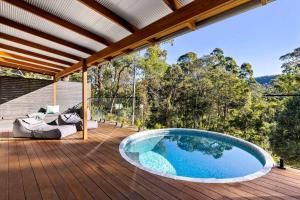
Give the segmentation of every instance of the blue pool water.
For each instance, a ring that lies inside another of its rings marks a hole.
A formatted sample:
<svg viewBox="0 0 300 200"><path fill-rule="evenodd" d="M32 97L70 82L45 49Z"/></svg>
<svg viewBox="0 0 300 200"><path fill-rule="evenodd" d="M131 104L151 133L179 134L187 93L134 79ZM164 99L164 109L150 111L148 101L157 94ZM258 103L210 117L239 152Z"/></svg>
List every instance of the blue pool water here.
<svg viewBox="0 0 300 200"><path fill-rule="evenodd" d="M199 178L209 178L224 179L240 177L255 173L264 167L265 161L262 155L252 148L237 141L225 136L218 136L204 131L198 132L179 130L170 131L166 134L158 134L147 137L143 137L128 141L124 148L124 151L127 157L137 165L149 170L163 174L186 177Z"/></svg>

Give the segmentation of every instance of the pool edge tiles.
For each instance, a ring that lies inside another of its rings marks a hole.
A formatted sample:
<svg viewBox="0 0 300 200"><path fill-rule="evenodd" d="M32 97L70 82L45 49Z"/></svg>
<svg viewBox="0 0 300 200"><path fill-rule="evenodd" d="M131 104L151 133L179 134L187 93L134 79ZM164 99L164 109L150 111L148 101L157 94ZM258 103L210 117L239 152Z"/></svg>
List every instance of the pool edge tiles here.
<svg viewBox="0 0 300 200"><path fill-rule="evenodd" d="M274 162L270 154L261 148L254 144L244 140L228 135L216 132L199 130L194 129L182 128L170 128L168 129L161 129L149 130L133 134L123 139L119 146L119 150L121 155L126 161L142 170L149 172L153 174L173 179L193 182L210 183L231 183L236 182L249 181L265 175L270 172L274 165ZM125 152L125 148L128 143L133 141L146 139L151 137L164 136L168 135L171 131L186 131L196 133L203 133L217 137L222 138L226 138L232 140L241 144L248 148L253 150L263 158L265 163L261 169L253 173L244 176L232 178L197 178L182 176L173 175L167 174L152 170L141 165L130 158Z"/></svg>

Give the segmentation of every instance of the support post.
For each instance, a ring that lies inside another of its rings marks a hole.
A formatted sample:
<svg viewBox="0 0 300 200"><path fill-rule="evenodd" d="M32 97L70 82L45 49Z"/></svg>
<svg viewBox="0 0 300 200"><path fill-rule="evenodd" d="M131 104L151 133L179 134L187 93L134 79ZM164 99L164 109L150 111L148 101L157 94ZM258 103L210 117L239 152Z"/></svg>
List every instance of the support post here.
<svg viewBox="0 0 300 200"><path fill-rule="evenodd" d="M53 78L53 104L54 106L57 105L57 81L55 75Z"/></svg>
<svg viewBox="0 0 300 200"><path fill-rule="evenodd" d="M82 121L83 125L83 138L85 141L88 137L87 124L87 68L86 59L83 59L82 70L82 109L83 117Z"/></svg>

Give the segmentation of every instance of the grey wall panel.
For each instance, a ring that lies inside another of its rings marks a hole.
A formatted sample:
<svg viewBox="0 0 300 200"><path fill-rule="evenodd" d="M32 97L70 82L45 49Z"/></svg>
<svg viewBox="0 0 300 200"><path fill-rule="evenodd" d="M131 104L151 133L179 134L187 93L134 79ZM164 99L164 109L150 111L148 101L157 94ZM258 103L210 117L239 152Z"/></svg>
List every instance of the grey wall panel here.
<svg viewBox="0 0 300 200"><path fill-rule="evenodd" d="M0 77L0 119L13 119L17 117L22 117L29 113L37 112L40 108L44 108L48 105L52 105L53 97L53 88L52 81L47 80L29 79L9 77ZM57 84L57 104L60 105L60 110L61 112L81 102L82 94L82 84L77 82L69 82L59 81Z"/></svg>

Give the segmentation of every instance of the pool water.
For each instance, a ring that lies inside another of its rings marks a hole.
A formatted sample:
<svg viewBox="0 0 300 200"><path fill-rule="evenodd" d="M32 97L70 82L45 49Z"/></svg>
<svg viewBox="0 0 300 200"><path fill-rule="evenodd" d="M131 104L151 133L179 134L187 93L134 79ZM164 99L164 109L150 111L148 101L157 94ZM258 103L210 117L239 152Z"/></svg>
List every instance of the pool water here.
<svg viewBox="0 0 300 200"><path fill-rule="evenodd" d="M265 158L252 147L250 147L225 136L220 137L217 135L211 134L204 132L194 132L175 130L177 131L170 131L166 134L156 134L134 139L127 142L124 148L124 152L127 157L138 166L160 174L165 174L175 176L197 178L205 178L226 179L246 176L254 173L262 169L265 164Z"/></svg>

